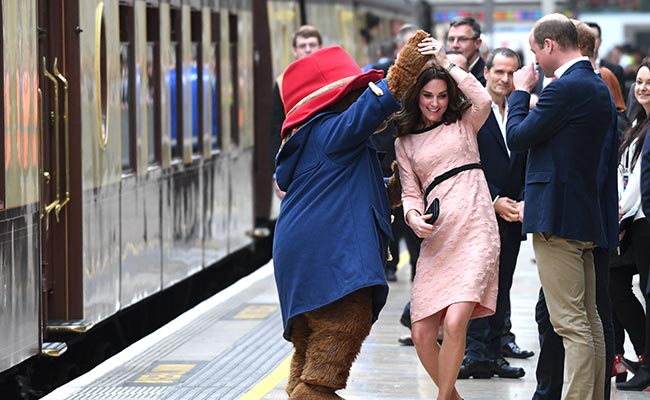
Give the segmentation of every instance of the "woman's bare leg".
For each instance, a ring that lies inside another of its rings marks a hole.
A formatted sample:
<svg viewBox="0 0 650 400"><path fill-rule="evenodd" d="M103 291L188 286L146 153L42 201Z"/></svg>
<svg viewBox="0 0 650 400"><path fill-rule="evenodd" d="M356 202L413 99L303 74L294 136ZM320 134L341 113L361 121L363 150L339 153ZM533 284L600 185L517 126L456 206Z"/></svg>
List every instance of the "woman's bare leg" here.
<svg viewBox="0 0 650 400"><path fill-rule="evenodd" d="M442 400L456 399L460 398L455 389L455 385L464 355L466 343L466 331L468 322L474 309L476 303L470 302L462 302L450 305L447 309L443 324L444 334L444 339L439 353L438 378L439 395L437 399Z"/></svg>
<svg viewBox="0 0 650 400"><path fill-rule="evenodd" d="M439 379L440 365L446 368L445 363L440 363L440 352L441 348L437 341L440 322L440 318L444 310L436 314L418 321L412 322L412 338L414 342L418 356L423 366L436 385L440 388ZM454 388L450 399L455 400L462 399Z"/></svg>

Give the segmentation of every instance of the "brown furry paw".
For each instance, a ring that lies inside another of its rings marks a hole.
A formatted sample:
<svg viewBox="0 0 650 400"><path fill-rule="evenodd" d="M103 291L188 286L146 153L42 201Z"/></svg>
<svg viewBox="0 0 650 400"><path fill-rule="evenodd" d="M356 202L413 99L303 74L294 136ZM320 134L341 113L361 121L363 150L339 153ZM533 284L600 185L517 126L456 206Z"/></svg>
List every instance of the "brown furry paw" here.
<svg viewBox="0 0 650 400"><path fill-rule="evenodd" d="M399 207L402 203L401 196L401 191L402 191L397 162L393 161L391 167L393 174L389 179L387 186L388 195L391 208L395 208Z"/></svg>
<svg viewBox="0 0 650 400"><path fill-rule="evenodd" d="M423 30L418 30L408 41L404 48L401 50L396 63L388 70L387 79L389 89L395 98L400 100L410 87L414 85L420 72L431 57L419 54L417 45L425 38L431 35Z"/></svg>
<svg viewBox="0 0 650 400"><path fill-rule="evenodd" d="M336 394L332 389L321 386L306 384L308 383L300 382L295 388L291 394L288 400L345 400Z"/></svg>

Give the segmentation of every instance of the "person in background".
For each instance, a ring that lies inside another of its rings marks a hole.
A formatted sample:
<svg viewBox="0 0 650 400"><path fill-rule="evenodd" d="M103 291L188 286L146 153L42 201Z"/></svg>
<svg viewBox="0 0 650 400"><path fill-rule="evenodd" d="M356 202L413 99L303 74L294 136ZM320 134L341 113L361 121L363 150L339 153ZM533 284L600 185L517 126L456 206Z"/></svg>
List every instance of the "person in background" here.
<svg viewBox="0 0 650 400"><path fill-rule="evenodd" d="M371 69L378 69L384 71L385 75L387 72L389 67L394 63L396 54L397 48L396 44L394 40L386 40L380 44L377 54L377 61L362 68L362 72L366 72Z"/></svg>
<svg viewBox="0 0 650 400"><path fill-rule="evenodd" d="M640 110L632 120L629 128L625 133L619 152L620 158L620 182L619 186L624 187L619 200L619 213L622 219L622 227L624 234L623 240L628 241L640 276L640 288L644 296L646 304L650 304L650 294L648 290L648 278L650 271L650 222L645 211L648 207L643 206L643 192L648 193L648 181L643 181L644 157L643 150L648 140L648 132L650 128L650 62L645 61L637 70L634 92L636 99L640 106ZM645 351L639 359L640 365L633 378L626 382L617 383L617 389L622 390L629 390L642 391L650 386L650 329L650 315L646 308L645 327ZM630 224L623 223L629 218Z"/></svg>
<svg viewBox="0 0 650 400"><path fill-rule="evenodd" d="M605 342L605 375L603 393L604 399L609 399L614 360L614 333L609 295L610 251L615 251L618 244L617 197L616 183L618 142L617 117L613 114L610 128L603 143L598 168L598 194L601 213L601 220L606 237L603 243L598 244L593 251L594 259L596 291L596 303L599 315L602 322ZM564 350L561 337L555 332L550 320L543 290L540 290L540 296L536 308L536 319L540 336L540 354L537 367L537 385L534 399L560 400L564 377ZM612 87L607 86L613 96L617 95L621 103L622 99L619 85L611 72L605 68L600 69L596 68L594 52L596 41L595 35L591 28L583 22L571 20L576 27L578 44L581 54L588 58L595 73L593 79L599 79L598 74L603 73L606 77L602 81L611 81ZM612 107L613 113L616 112L616 108Z"/></svg>
<svg viewBox="0 0 650 400"><path fill-rule="evenodd" d="M642 151L642 161L641 184L642 204L642 208L645 215L650 215L650 141L645 141ZM644 87L639 89L639 92L645 94L644 100L647 101L650 94L650 81L646 80L645 82L638 80L640 85ZM646 65L650 64L650 58L646 57L642 64ZM650 113L646 109L646 114L650 116Z"/></svg>
<svg viewBox="0 0 650 400"><path fill-rule="evenodd" d="M458 50L451 50L447 52L447 56L450 61L456 64L456 66L464 71L469 72L469 65L467 57L460 51Z"/></svg>
<svg viewBox="0 0 650 400"><path fill-rule="evenodd" d="M478 133L478 147L481 161L490 192L499 231L500 241L498 290L496 313L490 316L471 320L467 330L467 350L459 374L459 379L476 378L491 378L493 374L503 378L519 378L525 375L524 369L510 366L503 356L501 350L501 336L505 326L506 315L510 308L510 292L522 238L521 229L522 225L518 217L523 198L523 191L526 157L526 152L516 153L510 152L505 141L505 133L508 109L506 101L512 90L512 80L514 72L520 68L520 61L517 53L507 48L498 48L491 51L487 57L484 75L486 79L486 88L492 100L492 110L487 120Z"/></svg>
<svg viewBox="0 0 650 400"><path fill-rule="evenodd" d="M481 26L473 17L457 17L450 22L449 29L447 35L447 50L461 51L466 57L468 61L470 71L482 85L485 85L485 79L483 75L485 63L481 57L479 51L482 43L481 34Z"/></svg>
<svg viewBox="0 0 650 400"><path fill-rule="evenodd" d="M511 151L528 151L525 194L527 200L520 213L523 223L523 233L533 233L533 245L540 279L553 328L562 338L566 354L567 388L567 399L591 400L604 398L605 376L605 344L602 325L596 305L596 278L593 249L596 244L606 243L599 202L598 165L606 136L614 118L614 109L608 89L602 80L595 77L593 68L587 57L582 56L579 49L577 27L563 14L551 14L543 17L534 24L529 37L530 46L545 75L557 77L542 92L536 106L530 111L530 91L540 78L531 63L514 74L514 91L509 98L509 112L507 126L507 144Z"/></svg>
<svg viewBox="0 0 650 400"><path fill-rule="evenodd" d="M411 312L412 334L418 356L423 366L438 388L438 400L460 399L455 386L465 349L467 324L470 319L493 314L496 307L498 278L497 263L499 248L498 229L485 176L480 167L476 134L490 113L490 97L475 77L455 66L447 57L440 43L433 38L420 44L424 54L433 56L434 66L423 69L414 87L406 93L401 110L394 117L398 132L395 147L402 189L402 201L406 223L422 241L412 292ZM429 220L434 216L427 206L440 203L440 214L436 221ZM444 333L442 345L437 343L438 331L442 325Z"/></svg>
<svg viewBox="0 0 650 400"><path fill-rule="evenodd" d="M596 40L593 57L595 61L596 67L604 67L611 71L615 76L618 82L620 89L624 97L626 94L626 88L624 78L624 73L623 69L620 65L610 62L603 58L599 58L599 52L602 42L602 32L601 28L599 24L595 22L584 22L593 30L591 31L595 34Z"/></svg>
<svg viewBox="0 0 650 400"><path fill-rule="evenodd" d="M274 163L275 170L275 158L281 143L281 128L285 118L283 95L281 91L284 73L282 73L275 80L272 93L272 105L271 112L272 116L271 135L271 143L272 159ZM304 25L294 32L292 40L292 45L294 60L297 60L307 56L322 48L322 38L320 33L315 27L308 25ZM276 194L281 200L284 196L284 193L278 187L274 178L274 185Z"/></svg>

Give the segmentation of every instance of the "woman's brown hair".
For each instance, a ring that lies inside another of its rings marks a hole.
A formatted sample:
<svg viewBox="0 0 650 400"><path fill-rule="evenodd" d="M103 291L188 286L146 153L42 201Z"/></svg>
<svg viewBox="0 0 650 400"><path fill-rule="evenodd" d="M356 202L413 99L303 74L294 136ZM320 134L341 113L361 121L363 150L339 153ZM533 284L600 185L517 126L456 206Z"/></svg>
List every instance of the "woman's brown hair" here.
<svg viewBox="0 0 650 400"><path fill-rule="evenodd" d="M633 168L640 155L647 136L647 132L650 131L650 116L648 115L643 107L639 107L639 111L633 118L632 122L628 128L624 133L622 142L619 148L619 162L620 162L627 148L638 138L635 149L629 164L629 168ZM637 70L637 76L642 67L650 70L650 60L646 57L639 66Z"/></svg>
<svg viewBox="0 0 650 400"><path fill-rule="evenodd" d="M461 119L462 113L471 106L470 102L460 90L452 77L440 66L435 65L425 68L420 74L416 83L404 96L402 109L396 113L393 119L397 128L397 137L409 134L420 128L424 128L422 120L422 114L419 107L419 98L422 88L430 81L436 79L440 79L445 81L447 85L447 91L449 99L448 107L442 118L442 122L447 125Z"/></svg>

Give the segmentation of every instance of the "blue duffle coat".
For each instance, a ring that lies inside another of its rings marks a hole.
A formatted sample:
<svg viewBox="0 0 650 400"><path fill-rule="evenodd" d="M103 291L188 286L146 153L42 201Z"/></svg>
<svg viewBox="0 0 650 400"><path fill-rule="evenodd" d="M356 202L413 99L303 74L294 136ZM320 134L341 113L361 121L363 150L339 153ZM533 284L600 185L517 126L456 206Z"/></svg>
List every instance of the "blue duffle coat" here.
<svg viewBox="0 0 650 400"><path fill-rule="evenodd" d="M390 209L377 152L370 139L376 128L401 106L388 91L386 80L376 83L384 92L380 96L368 89L345 112L339 113L325 112L315 116L296 131L283 146L276 157L276 178L278 185L286 194L282 202L275 229L273 252L274 267L284 326L284 339L290 340L292 317L322 307L362 288L373 287L373 323L387 300L388 288L384 273L388 243L391 238Z"/></svg>

